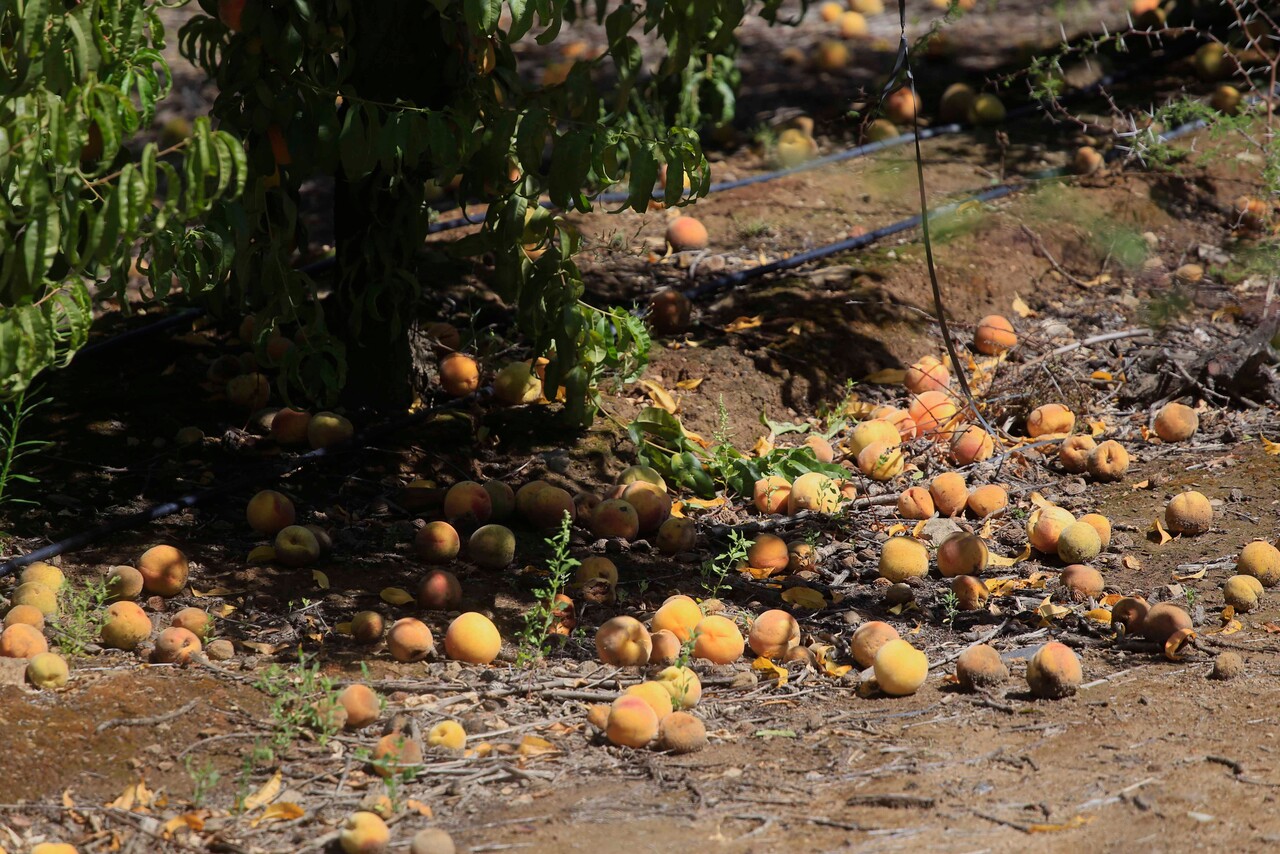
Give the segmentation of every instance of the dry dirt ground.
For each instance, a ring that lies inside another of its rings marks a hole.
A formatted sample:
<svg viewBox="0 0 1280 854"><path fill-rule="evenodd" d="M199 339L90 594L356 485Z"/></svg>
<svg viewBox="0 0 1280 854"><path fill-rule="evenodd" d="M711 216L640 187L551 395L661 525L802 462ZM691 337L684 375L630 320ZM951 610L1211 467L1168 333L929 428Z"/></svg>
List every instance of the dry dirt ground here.
<svg viewBox="0 0 1280 854"><path fill-rule="evenodd" d="M756 519L739 501L701 511L698 553L674 559L575 533L574 554L608 553L622 568L618 603L580 605L581 632L541 663L515 667L515 638L548 553L538 532L517 526L521 568L496 574L459 561L465 609L491 613L509 642L495 667L393 662L382 645L361 648L336 628L359 609L424 619L439 640L452 614L387 604L379 590L414 587L425 570L411 554L416 515L398 504L407 480L497 477L516 485L541 476L570 489L604 491L635 453L620 427L650 400L639 386L617 390L595 429L569 437L545 405L505 412L476 409L385 436L361 450L303 468L280 481L307 519L333 532L334 552L316 567L324 574L252 564L243 504L269 477L155 523L101 539L60 559L74 591L158 541L180 545L194 564L190 587L177 598L147 602L157 627L191 604L216 614L215 635L234 641L233 658L179 668L93 647L73 659L70 685L45 693L24 687L20 670L0 666L0 849L21 853L42 839L74 842L81 851L303 851L335 848L335 828L357 807L389 810L399 851L420 827L445 827L465 851L875 851L1152 850L1268 850L1280 842L1275 796L1280 610L1273 600L1229 623L1220 590L1242 545L1280 529L1280 463L1259 438L1276 438L1275 409L1221 400L1202 386L1201 428L1192 442L1170 446L1145 436L1152 403L1179 390L1178 371L1276 321L1267 279L1242 270L1257 242L1234 232L1229 202L1257 180L1247 159L1204 156L1209 139L1188 140L1203 155L1164 172L1129 164L1089 179L1047 183L992 205L967 207L935 247L949 315L963 343L988 312L1012 316L1022 342L989 387L986 412L1016 434L1030 407L1060 397L1130 450L1134 463L1123 482L1101 485L1067 474L1031 449L968 470L969 483L1006 483L1016 502L987 532L997 554L1018 555L1032 494L1113 520L1116 537L1097 562L1110 592L1174 599L1196 613L1199 645L1174 662L1139 641L1117 640L1051 582L994 596L989 610L948 615L938 577L915 587L916 608L891 614L875 577L879 545L898 518L889 505L773 526L790 539L813 538L826 558L806 583L828 594L828 608L795 610L808 638L831 643L843 663L851 630L862 620L888 619L937 665L921 691L903 699L859 695L856 670L841 678L793 665L785 683L742 662L698 669L710 747L687 756L609 746L586 725L586 710L642 676L595 661L592 628L618 612L646 617L673 591L706 596L700 563L726 548L722 527ZM719 430L745 451L769 431L760 420L801 421L831 411L851 392L862 401L901 399L901 389L862 382L868 375L941 352L921 244L914 232L867 250L750 284L698 305L692 332L656 342L647 378L676 394L685 426L709 438ZM239 347L231 331L213 324L103 353L53 377L34 432L54 442L35 462L39 504L8 513L6 554L24 553L105 519L288 460L202 383L208 362ZM674 259L651 259L668 213L583 218L589 297L622 301L831 240L915 213L911 161L899 150L709 198L696 207L713 236L700 273ZM367 758L382 725L325 739L291 724L289 703L312 668L334 684L363 680L423 729L454 718L469 732L468 754L431 753L413 780L391 787L369 772ZM942 139L924 147L932 201L985 186L998 174L1061 164L1077 138L1025 121L1011 126L1004 155L993 134ZM1025 660L1050 637L1069 643L1082 658L1085 686L1065 701L1036 700L1025 691ZM982 638L998 648L1013 673L1006 687L985 696L960 693L948 679L956 653ZM1217 505L1211 532L1161 543L1148 530L1174 493L1196 488ZM779 587L734 575L719 600L737 617L780 606ZM718 178L764 167L747 146L720 156ZM1244 674L1227 682L1207 678L1223 649L1243 655ZM986 576L1029 579L1058 565L1034 556ZM912 461L923 478L945 466L928 440L915 440ZM996 13L983 12L958 32L977 41L1003 31ZM209 437L197 450L179 450L171 437L193 424ZM912 472L886 487L855 476L862 495L883 497L908 485ZM1173 271L1191 261L1209 271L1199 283L1178 283ZM1041 358L1096 334L1135 334ZM1116 248L1137 238L1144 252L1126 265ZM1045 596L1071 612L1042 612Z"/></svg>

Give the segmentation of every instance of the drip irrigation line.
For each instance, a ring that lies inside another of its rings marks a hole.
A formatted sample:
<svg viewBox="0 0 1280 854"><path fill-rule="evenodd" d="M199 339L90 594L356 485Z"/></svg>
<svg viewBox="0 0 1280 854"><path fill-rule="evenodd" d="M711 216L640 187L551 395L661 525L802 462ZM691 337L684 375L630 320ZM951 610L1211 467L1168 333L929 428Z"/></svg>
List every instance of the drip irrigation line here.
<svg viewBox="0 0 1280 854"><path fill-rule="evenodd" d="M340 444L307 452L287 462L246 474L211 487L184 495L170 501L154 504L137 512L121 515L26 554L11 558L0 566L1 579L36 561L41 561L82 548L106 536L134 528L196 506L207 500L268 480L277 480L317 461L364 448L374 440L422 422L440 413L460 408L466 404L482 402L493 394L492 387L485 387L469 395L371 427Z"/></svg>

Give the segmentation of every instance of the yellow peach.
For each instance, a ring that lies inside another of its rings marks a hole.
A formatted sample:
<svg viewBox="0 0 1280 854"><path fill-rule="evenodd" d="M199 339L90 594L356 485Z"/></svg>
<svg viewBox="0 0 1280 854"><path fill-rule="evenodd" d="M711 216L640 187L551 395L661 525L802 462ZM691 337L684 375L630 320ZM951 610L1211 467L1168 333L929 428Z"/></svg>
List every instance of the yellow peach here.
<svg viewBox="0 0 1280 854"><path fill-rule="evenodd" d="M107 609L106 618L100 631L100 636L104 646L127 651L133 650L150 635L152 628L151 622L141 607L132 601L121 601L111 604Z"/></svg>
<svg viewBox="0 0 1280 854"><path fill-rule="evenodd" d="M249 525L255 532L272 537L281 530L295 522L296 512L292 501L285 495L275 490L260 490L253 496L246 507L246 517Z"/></svg>
<svg viewBox="0 0 1280 854"><path fill-rule="evenodd" d="M912 537L896 536L890 538L883 544L879 564L879 575L895 583L903 582L912 577L923 577L928 574L929 558L928 551L924 544Z"/></svg>
<svg viewBox="0 0 1280 854"><path fill-rule="evenodd" d="M810 510L818 513L827 514L835 512L839 507L841 496L839 488L831 478L820 472L805 472L793 482L788 498L788 515L794 515L804 510Z"/></svg>
<svg viewBox="0 0 1280 854"><path fill-rule="evenodd" d="M784 478L775 475L771 475L756 481L753 490L753 499L755 507L762 513L775 514L781 514L786 512L791 488L791 484Z"/></svg>
<svg viewBox="0 0 1280 854"><path fill-rule="evenodd" d="M731 664L742 656L745 648L745 641L736 624L725 616L713 615L702 619L694 629L694 641L693 654L695 658L704 659L717 664Z"/></svg>
<svg viewBox="0 0 1280 854"><path fill-rule="evenodd" d="M657 734L660 721L651 706L640 697L623 695L611 705L606 724L605 734L609 741L617 745L638 748L646 746Z"/></svg>
<svg viewBox="0 0 1280 854"><path fill-rule="evenodd" d="M882 621L870 621L859 626L852 635L850 642L850 648L851 654L857 664L863 668L871 667L880 648L890 641L899 639L899 634L894 627Z"/></svg>
<svg viewBox="0 0 1280 854"><path fill-rule="evenodd" d="M1069 437L1063 440L1059 447L1058 454L1058 461L1064 471L1074 474L1084 473L1088 467L1088 458L1096 447L1096 441L1090 436L1081 434Z"/></svg>
<svg viewBox="0 0 1280 854"><path fill-rule="evenodd" d="M768 533L758 535L752 544L747 550L747 565L755 568L771 570L780 570L785 568L790 560L786 542L779 537Z"/></svg>
<svg viewBox="0 0 1280 854"><path fill-rule="evenodd" d="M935 511L934 501L928 489L918 486L913 486L902 492L897 500L897 508L899 515L906 519L917 520L929 519Z"/></svg>
<svg viewBox="0 0 1280 854"><path fill-rule="evenodd" d="M488 521L492 514L492 500L487 490L479 483L472 481L461 481L450 487L445 495L443 506L443 514L448 521L464 520L471 524L483 524Z"/></svg>
<svg viewBox="0 0 1280 854"><path fill-rule="evenodd" d="M444 642L446 655L451 659L476 664L489 664L496 659L501 649L502 640L498 629L488 617L476 612L467 612L460 615L453 620L446 631Z"/></svg>
<svg viewBox="0 0 1280 854"><path fill-rule="evenodd" d="M57 597L55 591L38 582L26 582L16 586L11 595L10 600L13 605L28 605L35 608L41 612L43 616L52 616L58 612Z"/></svg>
<svg viewBox="0 0 1280 854"><path fill-rule="evenodd" d="M1099 481L1112 481L1122 479L1129 468L1130 458L1124 447L1114 440L1108 440L1100 444L1089 453L1086 462L1087 470L1090 476Z"/></svg>
<svg viewBox="0 0 1280 854"><path fill-rule="evenodd" d="M362 611L354 615L351 622L351 634L358 643L365 644L371 644L381 640L384 628L384 622L382 616L376 612L370 611Z"/></svg>
<svg viewBox="0 0 1280 854"><path fill-rule="evenodd" d="M937 564L940 574L946 577L954 577L964 575L978 575L986 568L989 557L989 550L984 540L979 536L961 531L951 534L939 544L937 552Z"/></svg>
<svg viewBox="0 0 1280 854"><path fill-rule="evenodd" d="M1255 578L1264 587L1273 587L1280 583L1280 549L1268 542L1255 541L1249 543L1243 548L1238 557L1236 567L1237 574Z"/></svg>
<svg viewBox="0 0 1280 854"><path fill-rule="evenodd" d="M181 592L187 581L189 574L189 565L184 553L170 545L157 545L147 550L139 559L137 568L143 578L144 588L147 592L166 597L175 596Z"/></svg>
<svg viewBox="0 0 1280 854"><path fill-rule="evenodd" d="M1060 699L1075 694L1082 680L1082 669L1079 659L1070 648L1060 642L1052 641L1042 646L1032 657L1027 666L1026 676L1031 693L1042 699Z"/></svg>
<svg viewBox="0 0 1280 854"><path fill-rule="evenodd" d="M65 686L69 680L69 670L66 661L60 656L48 651L38 653L30 658L26 670L26 678L33 686L45 690L49 690Z"/></svg>
<svg viewBox="0 0 1280 854"><path fill-rule="evenodd" d="M690 709L696 707L700 701L702 694L702 688L700 680L695 672L688 667L676 666L667 666L654 677L654 681L666 689L671 697L674 709Z"/></svg>
<svg viewBox="0 0 1280 854"><path fill-rule="evenodd" d="M785 611L776 608L763 613L753 621L748 637L748 643L753 652L762 657L775 659L783 657L788 650L800 643L800 626L792 615Z"/></svg>
<svg viewBox="0 0 1280 854"><path fill-rule="evenodd" d="M428 732L426 737L427 743L430 747L440 747L448 750L459 751L465 748L467 735L461 724L452 720L444 720L432 727Z"/></svg>
<svg viewBox="0 0 1280 854"><path fill-rule="evenodd" d="M1046 435L1061 434L1069 434L1074 428L1076 420L1075 414L1063 404L1053 403L1039 406L1028 415L1026 423L1028 435L1035 439Z"/></svg>
<svg viewBox="0 0 1280 854"><path fill-rule="evenodd" d="M42 632L35 627L24 623L16 623L5 628L0 634L0 657L29 659L48 651L48 644Z"/></svg>
<svg viewBox="0 0 1280 854"><path fill-rule="evenodd" d="M437 520L428 523L416 532L414 538L415 550L420 559L429 564L445 564L455 559L461 550L461 541L457 530L448 522Z"/></svg>
<svg viewBox="0 0 1280 854"><path fill-rule="evenodd" d="M345 854L382 854L388 849L390 842L390 830L380 816L372 812L358 811L351 814L347 819L339 834L339 844Z"/></svg>
<svg viewBox="0 0 1280 854"><path fill-rule="evenodd" d="M993 484L987 484L974 489L969 495L966 504L967 511L979 518L985 518L1001 512L1008 506L1009 499L1007 491L1003 487Z"/></svg>
<svg viewBox="0 0 1280 854"><path fill-rule="evenodd" d="M649 705L660 722L673 711L672 697L666 687L656 682L650 681L631 686L624 690L623 696L637 696Z"/></svg>
<svg viewBox="0 0 1280 854"><path fill-rule="evenodd" d="M851 432L847 445L849 454L856 458L864 448L874 443L879 442L891 447L895 447L901 443L903 439L895 423L885 419L877 418L872 418L856 425ZM905 417L907 413L901 413Z"/></svg>
<svg viewBox="0 0 1280 854"><path fill-rule="evenodd" d="M905 696L915 693L924 683L928 674L928 661L924 653L916 649L904 639L889 640L877 651L873 663L873 668L877 684L882 692L891 696Z"/></svg>
<svg viewBox="0 0 1280 854"><path fill-rule="evenodd" d="M381 714L381 705L377 694L369 687L360 683L354 683L345 687L338 697L338 701L346 711L346 719L345 728L350 729L361 729L375 722Z"/></svg>

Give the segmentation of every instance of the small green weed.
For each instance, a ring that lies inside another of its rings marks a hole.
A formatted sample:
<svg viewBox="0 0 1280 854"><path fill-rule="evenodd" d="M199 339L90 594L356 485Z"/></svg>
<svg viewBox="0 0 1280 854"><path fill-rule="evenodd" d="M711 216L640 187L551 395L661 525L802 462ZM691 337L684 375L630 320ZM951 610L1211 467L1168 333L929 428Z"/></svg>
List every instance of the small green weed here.
<svg viewBox="0 0 1280 854"><path fill-rule="evenodd" d="M525 614L525 624L521 632L517 663L523 665L540 658L548 652L554 624L561 615L564 604L556 602L556 597L565 591L575 569L581 562L569 555L569 546L572 530L572 520L566 511L557 534L545 540L554 552L549 562L549 575L545 583L534 590L535 603Z"/></svg>

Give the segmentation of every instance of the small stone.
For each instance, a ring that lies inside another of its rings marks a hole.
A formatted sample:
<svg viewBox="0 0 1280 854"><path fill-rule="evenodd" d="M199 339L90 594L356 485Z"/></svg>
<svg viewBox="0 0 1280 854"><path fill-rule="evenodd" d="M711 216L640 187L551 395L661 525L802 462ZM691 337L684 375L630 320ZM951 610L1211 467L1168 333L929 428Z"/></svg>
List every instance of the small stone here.
<svg viewBox="0 0 1280 854"><path fill-rule="evenodd" d="M1174 274L1177 279L1184 282L1191 283L1198 282L1203 279L1204 273L1203 267L1197 264L1184 264L1176 269Z"/></svg>
<svg viewBox="0 0 1280 854"><path fill-rule="evenodd" d="M235 654L234 647L231 641L226 639L218 639L209 643L205 649L208 658L213 661L226 661L232 658Z"/></svg>
<svg viewBox="0 0 1280 854"><path fill-rule="evenodd" d="M1237 678L1244 674L1244 661L1238 653L1231 651L1224 651L1215 658L1214 667L1208 678L1225 681Z"/></svg>

